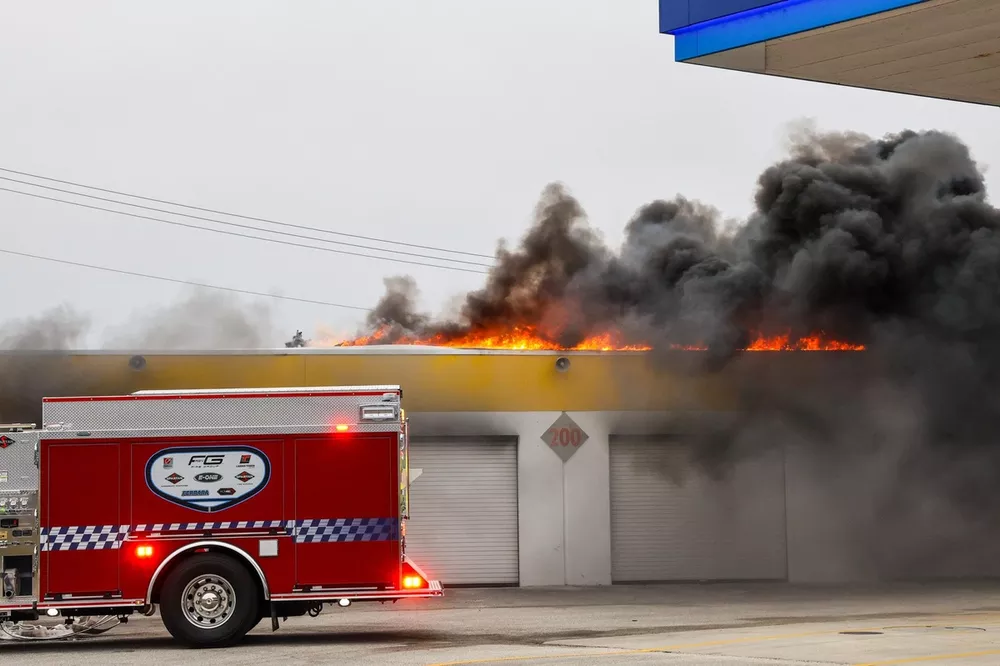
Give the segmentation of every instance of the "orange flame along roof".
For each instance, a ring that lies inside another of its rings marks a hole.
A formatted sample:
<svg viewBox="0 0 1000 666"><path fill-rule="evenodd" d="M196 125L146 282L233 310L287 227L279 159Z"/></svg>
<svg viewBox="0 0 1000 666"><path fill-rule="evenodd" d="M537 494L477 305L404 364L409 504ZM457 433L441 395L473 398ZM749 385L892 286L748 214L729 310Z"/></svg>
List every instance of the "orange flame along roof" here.
<svg viewBox="0 0 1000 666"><path fill-rule="evenodd" d="M522 350L541 351L651 351L653 346L646 344L625 343L618 335L610 332L591 336L574 346L565 347L539 334L531 327L515 327L507 331L472 332L455 338L438 335L422 338L402 337L392 340L392 344L467 349ZM753 352L764 351L864 351L864 345L830 339L822 333L818 333L793 340L789 334L770 336L758 335L744 350ZM388 343L389 328L382 328L369 335L331 343L336 347L361 347ZM674 350L704 351L707 347L696 345L672 345Z"/></svg>

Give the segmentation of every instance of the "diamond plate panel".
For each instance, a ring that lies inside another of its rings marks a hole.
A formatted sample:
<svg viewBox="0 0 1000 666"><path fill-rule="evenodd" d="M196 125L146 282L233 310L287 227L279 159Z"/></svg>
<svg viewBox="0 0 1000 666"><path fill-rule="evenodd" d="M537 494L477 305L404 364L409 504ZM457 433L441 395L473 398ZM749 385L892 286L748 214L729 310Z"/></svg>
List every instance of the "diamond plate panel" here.
<svg viewBox="0 0 1000 666"><path fill-rule="evenodd" d="M37 491L39 487L39 471L37 465L37 453L38 431L28 432L4 432L0 433L6 439L0 449L0 491Z"/></svg>
<svg viewBox="0 0 1000 666"><path fill-rule="evenodd" d="M563 412L543 435L542 439L564 462L568 461L589 437L569 415Z"/></svg>
<svg viewBox="0 0 1000 666"><path fill-rule="evenodd" d="M96 438L105 437L113 437L117 439L144 438L233 436L248 435L256 436L263 435L320 434L331 432L330 424L313 426L249 427L223 429L219 428L201 428L138 430L123 431L119 430L104 431L90 430L86 431ZM361 423L351 427L350 433L380 432L398 432L402 429L399 423ZM41 432L41 440L67 439L77 439L82 436L76 431L52 431Z"/></svg>
<svg viewBox="0 0 1000 666"><path fill-rule="evenodd" d="M364 396L331 394L314 396L274 396L258 397L236 394L220 397L172 393L159 397L95 399L83 401L56 401L43 403L43 421L47 424L61 424L64 429L76 431L117 431L195 429L228 430L271 428L331 427L336 424L359 425L360 406L378 404L398 404L398 394L393 403L386 403L380 395ZM399 430L399 420L386 423L364 423L364 430Z"/></svg>

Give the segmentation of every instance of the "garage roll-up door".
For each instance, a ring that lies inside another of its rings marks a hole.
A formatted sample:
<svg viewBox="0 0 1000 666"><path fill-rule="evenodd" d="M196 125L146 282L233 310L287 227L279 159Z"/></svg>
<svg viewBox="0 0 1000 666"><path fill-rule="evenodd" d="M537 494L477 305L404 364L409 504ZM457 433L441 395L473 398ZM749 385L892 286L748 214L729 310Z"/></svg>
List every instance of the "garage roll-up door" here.
<svg viewBox="0 0 1000 666"><path fill-rule="evenodd" d="M432 439L412 438L410 445L410 467L422 470L421 474L411 485L411 517L406 526L407 553L430 575L447 585L518 584L517 444L514 438L438 438Z"/></svg>
<svg viewBox="0 0 1000 666"><path fill-rule="evenodd" d="M784 468L781 452L771 452L736 464L719 480L704 476L691 461L692 442L664 437L613 437L610 446L610 482L612 545L612 578L614 582L648 581L785 579L786 575Z"/></svg>

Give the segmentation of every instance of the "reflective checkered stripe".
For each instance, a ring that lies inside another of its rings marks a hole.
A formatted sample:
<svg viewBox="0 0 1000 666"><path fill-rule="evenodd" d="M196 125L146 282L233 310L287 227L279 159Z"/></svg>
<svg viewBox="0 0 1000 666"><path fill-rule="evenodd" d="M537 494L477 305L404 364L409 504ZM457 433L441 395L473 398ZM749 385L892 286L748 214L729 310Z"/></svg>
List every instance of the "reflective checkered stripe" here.
<svg viewBox="0 0 1000 666"><path fill-rule="evenodd" d="M324 519L302 520L295 522L295 539L297 543L348 542L365 541L391 541L399 539L398 519L392 518L356 518L352 519Z"/></svg>
<svg viewBox="0 0 1000 666"><path fill-rule="evenodd" d="M241 521L219 522L185 523L161 524L138 524L133 531L141 533L157 532L198 531L240 529L276 529L280 528L291 529L294 521Z"/></svg>
<svg viewBox="0 0 1000 666"><path fill-rule="evenodd" d="M40 540L43 551L118 549L127 535L195 531L212 531L236 529L282 529L294 536L297 543L394 541L399 539L399 521L395 518L337 518L293 521L245 521L157 524L138 524L133 530L127 525L55 527L41 529Z"/></svg>
<svg viewBox="0 0 1000 666"><path fill-rule="evenodd" d="M120 548L129 526L112 525L105 526L81 526L42 528L40 532L40 543L42 551L99 550Z"/></svg>

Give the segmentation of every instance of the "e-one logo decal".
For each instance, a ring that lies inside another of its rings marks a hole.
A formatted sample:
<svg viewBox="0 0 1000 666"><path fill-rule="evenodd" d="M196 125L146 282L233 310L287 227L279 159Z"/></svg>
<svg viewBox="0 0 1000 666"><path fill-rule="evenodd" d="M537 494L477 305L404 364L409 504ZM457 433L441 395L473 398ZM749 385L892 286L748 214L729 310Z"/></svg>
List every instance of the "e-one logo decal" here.
<svg viewBox="0 0 1000 666"><path fill-rule="evenodd" d="M250 446L233 446L229 447L175 447L159 451L148 460L145 470L146 482L151 491L164 500L199 512L212 513L219 512L249 499L265 488L270 478L270 462L263 452Z"/></svg>

